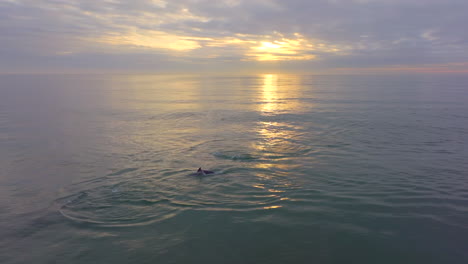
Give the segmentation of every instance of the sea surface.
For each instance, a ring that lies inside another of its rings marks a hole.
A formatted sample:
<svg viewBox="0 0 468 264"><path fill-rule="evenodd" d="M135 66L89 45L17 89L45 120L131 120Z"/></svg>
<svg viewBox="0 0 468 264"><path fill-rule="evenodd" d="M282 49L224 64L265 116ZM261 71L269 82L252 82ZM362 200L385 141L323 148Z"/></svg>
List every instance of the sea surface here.
<svg viewBox="0 0 468 264"><path fill-rule="evenodd" d="M328 76L267 74L238 76L172 75L0 75L0 263L217 263L358 263L363 264L432 263L468 264L468 75L448 75ZM205 176L193 174L199 167L216 172Z"/></svg>

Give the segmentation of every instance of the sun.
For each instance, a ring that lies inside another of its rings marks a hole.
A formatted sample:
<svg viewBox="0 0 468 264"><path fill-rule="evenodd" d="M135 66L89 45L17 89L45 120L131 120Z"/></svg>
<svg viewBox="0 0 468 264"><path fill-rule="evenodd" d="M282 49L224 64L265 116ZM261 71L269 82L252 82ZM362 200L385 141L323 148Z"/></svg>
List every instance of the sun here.
<svg viewBox="0 0 468 264"><path fill-rule="evenodd" d="M282 43L276 42L261 42L261 45L259 47L255 47L259 50L264 50L266 51L271 50L273 51L281 48L282 47Z"/></svg>
<svg viewBox="0 0 468 264"><path fill-rule="evenodd" d="M263 41L257 42L256 46L251 47L250 51L247 55L252 58L259 61L269 61L292 60L310 60L315 58L315 55L308 53L309 50L313 49L313 45L306 39L300 34L296 34L294 39L289 39L281 35L280 39L271 41Z"/></svg>

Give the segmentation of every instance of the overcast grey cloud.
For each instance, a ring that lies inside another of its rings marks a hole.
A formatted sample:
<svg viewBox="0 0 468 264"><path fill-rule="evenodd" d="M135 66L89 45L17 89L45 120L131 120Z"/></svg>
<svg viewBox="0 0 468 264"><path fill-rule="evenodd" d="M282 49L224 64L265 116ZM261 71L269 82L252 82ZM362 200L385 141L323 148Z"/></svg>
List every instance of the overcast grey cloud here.
<svg viewBox="0 0 468 264"><path fill-rule="evenodd" d="M175 72L179 71L218 70L234 71L238 69L324 71L336 69L361 69L435 71L468 71L468 34L465 28L468 23L468 1L456 0L437 1L433 0L288 0L221 0L145 0L129 1L107 0L99 1L81 0L1 0L0 5L0 72L109 71L120 71Z"/></svg>

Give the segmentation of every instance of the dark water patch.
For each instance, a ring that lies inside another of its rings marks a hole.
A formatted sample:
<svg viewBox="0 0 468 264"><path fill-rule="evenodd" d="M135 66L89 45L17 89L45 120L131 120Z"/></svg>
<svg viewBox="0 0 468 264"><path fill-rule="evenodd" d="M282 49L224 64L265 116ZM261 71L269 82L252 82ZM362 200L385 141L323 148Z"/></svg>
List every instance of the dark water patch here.
<svg viewBox="0 0 468 264"><path fill-rule="evenodd" d="M138 168L128 168L124 169L108 174L108 176L117 176L131 172L138 170Z"/></svg>
<svg viewBox="0 0 468 264"><path fill-rule="evenodd" d="M202 113L198 112L174 112L172 113L167 113L156 116L154 116L150 119L159 120L167 120L173 122L177 122L184 121L192 119L196 119L206 116Z"/></svg>
<svg viewBox="0 0 468 264"><path fill-rule="evenodd" d="M17 216L22 220L17 222L13 228L9 228L8 230L4 230L3 235L7 237L16 237L27 238L61 223L63 219L59 213L51 208L52 209L44 209L37 211L25 213Z"/></svg>
<svg viewBox="0 0 468 264"><path fill-rule="evenodd" d="M259 159L259 157L255 156L256 155L246 153L226 152L215 152L211 154L219 159L225 159L237 161L241 161L246 162L255 161Z"/></svg>
<svg viewBox="0 0 468 264"><path fill-rule="evenodd" d="M186 148L189 152L198 151L206 151L207 146L214 145L215 145L220 142L223 142L223 140L219 139L204 140L200 141L201 140L195 141L194 142L193 137L188 137L188 139L186 140L188 143L188 149L186 146Z"/></svg>

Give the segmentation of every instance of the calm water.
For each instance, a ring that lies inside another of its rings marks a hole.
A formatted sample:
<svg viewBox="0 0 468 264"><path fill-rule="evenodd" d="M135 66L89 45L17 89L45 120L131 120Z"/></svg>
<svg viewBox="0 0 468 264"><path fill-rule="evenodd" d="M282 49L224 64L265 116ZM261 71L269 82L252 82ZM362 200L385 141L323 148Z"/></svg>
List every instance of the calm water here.
<svg viewBox="0 0 468 264"><path fill-rule="evenodd" d="M301 75L213 76L11 76L0 76L0 263L358 263L468 263L468 76L313 76ZM217 173L204 177L190 176L199 166Z"/></svg>

